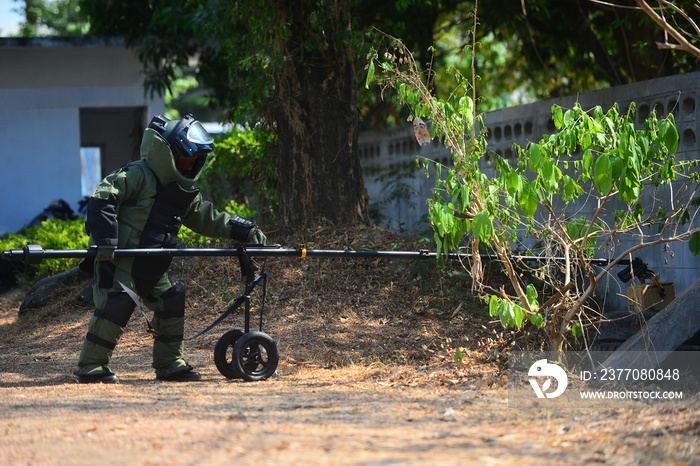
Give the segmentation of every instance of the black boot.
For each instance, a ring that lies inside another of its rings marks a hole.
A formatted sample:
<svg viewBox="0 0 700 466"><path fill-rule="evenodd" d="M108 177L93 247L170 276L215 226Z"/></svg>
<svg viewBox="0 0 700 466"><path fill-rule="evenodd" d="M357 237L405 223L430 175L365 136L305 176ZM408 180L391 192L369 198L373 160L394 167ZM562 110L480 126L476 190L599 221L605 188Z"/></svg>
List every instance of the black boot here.
<svg viewBox="0 0 700 466"><path fill-rule="evenodd" d="M191 369L185 372L181 372L164 376L156 375L156 379L160 381L181 382L192 382L201 380L201 375L196 371Z"/></svg>
<svg viewBox="0 0 700 466"><path fill-rule="evenodd" d="M113 373L106 373L108 374L86 375L78 375L78 382L82 384L95 383L103 383L108 384L119 383L119 378Z"/></svg>

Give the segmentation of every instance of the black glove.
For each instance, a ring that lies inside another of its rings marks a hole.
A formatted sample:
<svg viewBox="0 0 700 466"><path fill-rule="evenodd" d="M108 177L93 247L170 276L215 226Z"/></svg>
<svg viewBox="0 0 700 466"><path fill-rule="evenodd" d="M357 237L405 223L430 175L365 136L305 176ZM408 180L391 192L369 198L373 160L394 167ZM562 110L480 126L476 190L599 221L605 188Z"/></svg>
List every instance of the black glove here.
<svg viewBox="0 0 700 466"><path fill-rule="evenodd" d="M237 241L252 244L261 244L265 245L267 240L265 236L257 226L253 220L236 215L232 215L229 221L229 225L231 226L231 232L230 237Z"/></svg>
<svg viewBox="0 0 700 466"><path fill-rule="evenodd" d="M263 233L258 227L253 227L248 235L246 242L250 244L259 244L266 245L267 241L266 237Z"/></svg>
<svg viewBox="0 0 700 466"><path fill-rule="evenodd" d="M106 246L97 246L97 253L95 257L95 261L110 261L114 259L114 255L116 246L110 246L104 245Z"/></svg>

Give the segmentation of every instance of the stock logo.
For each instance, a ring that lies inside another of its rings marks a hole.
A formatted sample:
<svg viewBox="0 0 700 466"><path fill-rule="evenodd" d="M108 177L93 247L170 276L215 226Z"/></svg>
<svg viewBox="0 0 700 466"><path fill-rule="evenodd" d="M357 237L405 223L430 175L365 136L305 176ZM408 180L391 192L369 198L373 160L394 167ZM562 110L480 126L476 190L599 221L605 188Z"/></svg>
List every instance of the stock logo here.
<svg viewBox="0 0 700 466"><path fill-rule="evenodd" d="M568 378L563 368L553 363L548 363L547 359L541 359L532 364L528 372L529 381L538 398L555 398L561 395L565 390L568 383ZM556 390L548 392L551 388L553 378L557 383ZM538 379L543 381L540 387Z"/></svg>

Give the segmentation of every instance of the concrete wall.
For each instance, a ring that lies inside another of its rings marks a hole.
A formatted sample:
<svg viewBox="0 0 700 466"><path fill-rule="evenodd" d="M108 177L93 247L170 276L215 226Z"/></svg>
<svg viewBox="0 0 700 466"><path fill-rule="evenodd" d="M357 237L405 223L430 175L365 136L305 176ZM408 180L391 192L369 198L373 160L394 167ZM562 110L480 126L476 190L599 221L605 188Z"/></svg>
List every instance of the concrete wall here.
<svg viewBox="0 0 700 466"><path fill-rule="evenodd" d="M700 72L658 79L519 106L487 112L484 121L489 131L487 140L489 149L508 159L514 160L512 146L515 142L523 148L530 141L538 141L541 135L554 133L555 129L551 117L551 106L556 104L569 109L578 101L585 111L599 104L606 112L616 101L624 112L632 101L637 105L637 124L643 122L653 108L660 117L673 112L680 137L679 149L675 157L679 160L697 160L700 153L698 100L700 96ZM427 157L447 165L451 163L451 153L436 141L422 148L418 146L410 126L387 131L363 133L360 138L360 152L365 182L373 205L379 206L383 217L377 224L395 229L403 224L407 233L415 233L428 227L427 223L416 226L416 221L427 214L426 199L432 197L432 190L435 186L435 174L431 172L431 179L426 179L422 168L415 168L415 156ZM641 250L633 255L641 258L665 281L674 281L678 295L700 276L700 258L691 255L686 244L676 244L665 250L663 245ZM403 172L416 178L407 178L407 182L416 188L416 193L397 202L386 204L385 175L397 167L402 167ZM607 308L626 307L625 286L614 278L607 287L600 290L601 298ZM575 207L581 211L576 214L590 216L598 204L583 202ZM621 237L616 250L621 251L635 243L631 238ZM492 164L487 160L482 160L482 169L488 176L493 174ZM668 202L671 189L667 188L662 193ZM610 208L624 208L619 205ZM650 239L653 232L648 232Z"/></svg>
<svg viewBox="0 0 700 466"><path fill-rule="evenodd" d="M0 159L2 166L0 189L0 233L17 231L54 200L63 198L75 209L81 196L80 170L80 146L97 145L106 148L114 146L113 152L106 151L103 170L113 169L133 158L133 145L138 143L140 136L129 135L137 124L143 129L150 115L164 112L163 98L146 96L142 84L141 65L132 52L125 48L121 40L69 39L30 39L0 38ZM110 113L122 116L108 124L89 124L93 121L111 121L104 115ZM125 148L120 146L118 139L130 139Z"/></svg>
<svg viewBox="0 0 700 466"><path fill-rule="evenodd" d="M366 131L361 133L359 138L360 156L364 180L370 199L370 206L375 224L400 232L414 235L423 233L430 230L429 220L426 222L427 208L427 199L432 197L432 191L435 187L436 181L435 167L431 165L427 177L421 161L418 165L418 156L428 158L448 167L451 163L451 155L444 147L434 142L421 148L417 143L411 125L384 131Z"/></svg>

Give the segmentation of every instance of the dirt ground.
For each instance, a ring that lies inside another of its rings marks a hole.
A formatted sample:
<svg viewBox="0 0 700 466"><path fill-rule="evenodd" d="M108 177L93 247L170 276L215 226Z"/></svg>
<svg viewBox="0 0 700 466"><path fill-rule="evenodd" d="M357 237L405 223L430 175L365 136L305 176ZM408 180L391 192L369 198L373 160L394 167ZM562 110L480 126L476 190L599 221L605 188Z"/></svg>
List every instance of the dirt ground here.
<svg viewBox="0 0 700 466"><path fill-rule="evenodd" d="M298 262L282 259L265 261L269 276L265 329L277 342L281 356L276 375L260 383L229 380L220 375L213 362L213 349L221 333L241 325L238 314L205 336L187 343L187 358L203 374L202 382L185 384L157 382L150 367L151 338L146 332L144 318L136 311L109 364L122 381L115 385L79 385L72 374L93 308L75 298L85 282L56 291L50 303L17 317L26 289L19 287L0 296L0 464L254 464L700 464L700 396L690 396L682 401L651 403L622 401L603 409L523 410L509 404L503 360L488 356L503 337L477 301L457 291L465 286L460 273L442 274L412 263L386 264L370 260ZM187 335L194 335L219 315L240 287L236 260L208 259L176 263L174 272L189 287ZM300 238L308 247L414 247L381 231L363 230L348 237L333 232ZM461 362L454 361L457 347L463 355Z"/></svg>

